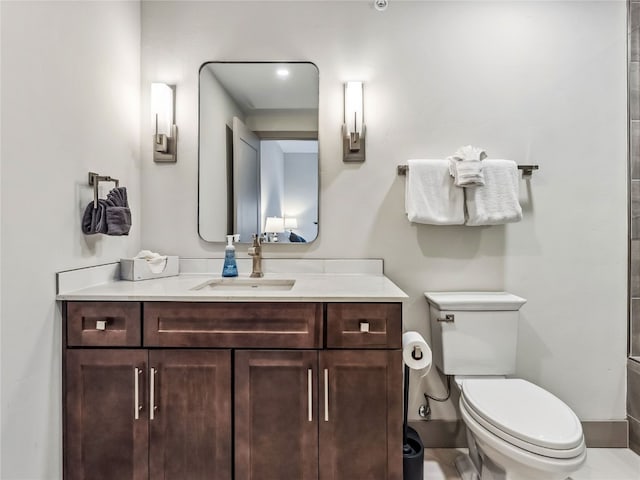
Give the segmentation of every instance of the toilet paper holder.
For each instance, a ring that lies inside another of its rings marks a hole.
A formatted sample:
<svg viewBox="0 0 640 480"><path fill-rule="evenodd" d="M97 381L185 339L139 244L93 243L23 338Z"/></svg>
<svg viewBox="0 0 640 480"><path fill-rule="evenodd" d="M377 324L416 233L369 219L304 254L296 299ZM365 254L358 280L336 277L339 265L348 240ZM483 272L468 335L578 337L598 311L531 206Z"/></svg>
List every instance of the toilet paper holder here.
<svg viewBox="0 0 640 480"><path fill-rule="evenodd" d="M414 360L420 360L423 358L423 354L421 349L417 346L416 345L413 349L412 354L411 354Z"/></svg>

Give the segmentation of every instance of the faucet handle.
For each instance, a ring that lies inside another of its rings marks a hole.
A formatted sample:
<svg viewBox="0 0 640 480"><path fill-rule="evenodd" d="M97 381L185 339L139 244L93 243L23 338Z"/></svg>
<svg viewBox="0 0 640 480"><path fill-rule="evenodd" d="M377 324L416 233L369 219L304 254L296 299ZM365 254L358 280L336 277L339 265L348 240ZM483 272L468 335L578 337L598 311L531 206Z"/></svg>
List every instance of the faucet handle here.
<svg viewBox="0 0 640 480"><path fill-rule="evenodd" d="M262 245L261 244L261 239L260 235L256 233L257 234L252 234L253 241L253 245L254 247Z"/></svg>

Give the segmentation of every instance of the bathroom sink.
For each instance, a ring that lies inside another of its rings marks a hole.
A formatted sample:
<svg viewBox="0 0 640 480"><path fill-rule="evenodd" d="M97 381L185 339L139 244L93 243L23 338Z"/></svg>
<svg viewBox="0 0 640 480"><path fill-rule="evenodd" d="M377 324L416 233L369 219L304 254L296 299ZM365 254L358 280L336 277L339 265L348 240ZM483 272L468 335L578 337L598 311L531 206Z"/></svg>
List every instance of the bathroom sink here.
<svg viewBox="0 0 640 480"><path fill-rule="evenodd" d="M245 279L231 278L212 279L191 289L199 291L237 291L243 292L256 291L282 291L291 290L295 283L295 280L289 279L274 279L252 278Z"/></svg>

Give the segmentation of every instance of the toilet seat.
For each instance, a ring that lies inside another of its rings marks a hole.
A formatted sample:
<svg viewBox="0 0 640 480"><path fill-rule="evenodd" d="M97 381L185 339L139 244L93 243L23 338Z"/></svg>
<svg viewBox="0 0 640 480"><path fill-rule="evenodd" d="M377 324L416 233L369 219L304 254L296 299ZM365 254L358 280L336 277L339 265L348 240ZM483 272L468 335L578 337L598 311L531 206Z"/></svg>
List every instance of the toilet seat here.
<svg viewBox="0 0 640 480"><path fill-rule="evenodd" d="M566 404L550 393L534 384L520 379L468 379L463 382L460 407L482 427L503 440L526 451L551 458L566 459L579 456L585 448L581 425L575 414Z"/></svg>
<svg viewBox="0 0 640 480"><path fill-rule="evenodd" d="M460 401L462 419L472 433L474 439L485 454L495 461L505 470L510 463L510 468L521 465L540 473L533 478L563 479L583 465L587 455L587 450L584 444L581 453L575 457L569 458L554 458L533 453L512 444L493 434L473 419ZM520 470L520 466L515 468Z"/></svg>

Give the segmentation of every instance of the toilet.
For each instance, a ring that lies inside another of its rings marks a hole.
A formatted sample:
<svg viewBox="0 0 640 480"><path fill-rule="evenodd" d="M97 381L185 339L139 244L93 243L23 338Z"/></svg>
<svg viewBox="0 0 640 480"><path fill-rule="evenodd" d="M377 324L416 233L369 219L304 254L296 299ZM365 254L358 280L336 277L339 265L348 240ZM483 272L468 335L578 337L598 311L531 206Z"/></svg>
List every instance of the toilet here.
<svg viewBox="0 0 640 480"><path fill-rule="evenodd" d="M462 418L467 428L469 455L456 458L456 466L464 480L565 480L586 461L586 449L581 424L574 412L565 403L549 392L526 380L506 377L515 373L519 310L527 300L507 292L424 292L429 305L433 362L442 373L454 376L461 390L459 405Z"/></svg>

